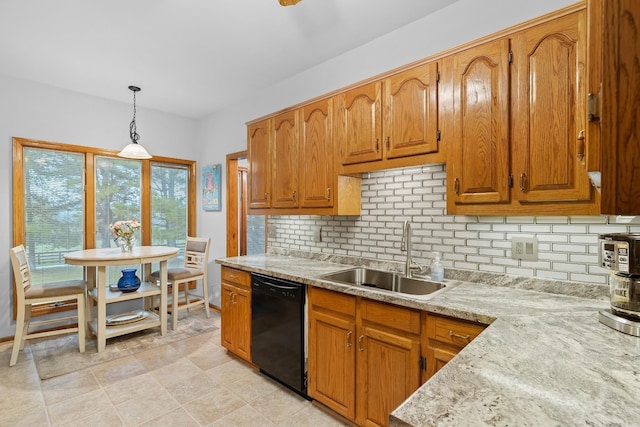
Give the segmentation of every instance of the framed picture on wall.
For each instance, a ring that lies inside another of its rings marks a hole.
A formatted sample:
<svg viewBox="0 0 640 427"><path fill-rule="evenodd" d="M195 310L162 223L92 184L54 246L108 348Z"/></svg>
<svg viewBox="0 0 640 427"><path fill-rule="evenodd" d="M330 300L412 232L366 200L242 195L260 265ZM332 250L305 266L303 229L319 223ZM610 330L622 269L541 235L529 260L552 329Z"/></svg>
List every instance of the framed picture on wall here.
<svg viewBox="0 0 640 427"><path fill-rule="evenodd" d="M208 211L221 211L221 189L220 185L221 181L221 164L217 164L203 167L202 178L202 190L203 188L202 202L203 210Z"/></svg>

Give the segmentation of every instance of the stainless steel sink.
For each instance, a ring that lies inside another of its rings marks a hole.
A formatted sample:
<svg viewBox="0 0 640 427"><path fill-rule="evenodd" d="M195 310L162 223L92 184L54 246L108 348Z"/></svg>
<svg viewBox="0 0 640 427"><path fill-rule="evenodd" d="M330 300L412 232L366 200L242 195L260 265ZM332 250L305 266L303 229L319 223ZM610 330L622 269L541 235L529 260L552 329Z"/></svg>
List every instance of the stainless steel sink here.
<svg viewBox="0 0 640 427"><path fill-rule="evenodd" d="M445 288L446 284L423 279L413 278L409 278L392 272L375 270L366 268L353 268L333 273L326 274L320 277L326 280L353 285L364 286L395 292L414 295L427 295Z"/></svg>

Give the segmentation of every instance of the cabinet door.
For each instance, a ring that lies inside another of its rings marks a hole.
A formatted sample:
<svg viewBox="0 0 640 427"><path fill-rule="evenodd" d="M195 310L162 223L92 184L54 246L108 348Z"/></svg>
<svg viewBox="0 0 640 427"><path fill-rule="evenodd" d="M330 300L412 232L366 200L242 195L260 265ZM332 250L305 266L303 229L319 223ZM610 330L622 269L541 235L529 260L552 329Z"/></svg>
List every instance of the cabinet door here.
<svg viewBox="0 0 640 427"><path fill-rule="evenodd" d="M514 80L516 87L514 91L513 130L512 146L513 150L516 198L522 202L546 202L591 200L591 188L585 168L581 163L585 155L584 138L586 115L585 83L586 45L586 14L582 11L522 31L513 37L512 46L514 58Z"/></svg>
<svg viewBox="0 0 640 427"><path fill-rule="evenodd" d="M355 419L355 394L356 390L355 373L355 323L341 318L311 310L309 317L308 352L308 395L317 400L341 415L351 420Z"/></svg>
<svg viewBox="0 0 640 427"><path fill-rule="evenodd" d="M381 90L381 82L377 81L345 92L336 96L337 104L336 126L337 132L337 145L343 165L373 161L382 159L381 141L382 137Z"/></svg>
<svg viewBox="0 0 640 427"><path fill-rule="evenodd" d="M235 337L235 349L234 353L240 357L248 361L251 361L251 351L250 347L251 339L251 291L246 289L236 288L235 293L234 302L235 312L233 318L235 325L234 329Z"/></svg>
<svg viewBox="0 0 640 427"><path fill-rule="evenodd" d="M234 340L235 333L234 329L235 325L235 310L233 302L234 291L235 287L222 283L221 286L221 341L223 346L229 351L234 352L235 348L235 338Z"/></svg>
<svg viewBox="0 0 640 427"><path fill-rule="evenodd" d="M270 142L270 120L265 120L248 126L248 136L247 140L248 154L249 197L249 208L270 208L270 200L271 172L272 164Z"/></svg>
<svg viewBox="0 0 640 427"><path fill-rule="evenodd" d="M622 215L640 215L640 149L640 121L637 116L640 105L640 46L637 41L640 24L640 3L636 0L620 0L616 1L603 1L603 37L602 114L601 125L602 136L602 213Z"/></svg>
<svg viewBox="0 0 640 427"><path fill-rule="evenodd" d="M272 196L271 207L297 207L298 203L298 146L297 123L297 110L293 110L279 115L273 119L272 140L273 157L274 165L271 173L273 198Z"/></svg>
<svg viewBox="0 0 640 427"><path fill-rule="evenodd" d="M384 81L384 117L383 126L385 158L393 158L437 152L438 148L437 133L438 129L437 112L437 63L432 62L391 76Z"/></svg>
<svg viewBox="0 0 640 427"><path fill-rule="evenodd" d="M326 99L301 107L300 157L302 165L300 171L301 207L333 207L332 193L334 192L333 185L334 166L333 161L333 148L332 109L333 99Z"/></svg>
<svg viewBox="0 0 640 427"><path fill-rule="evenodd" d="M391 412L412 394L420 386L420 372L419 368L420 350L420 342L418 337L410 338L378 330L371 327L362 327L358 340L358 390L357 417L356 421L358 425L377 426L386 426Z"/></svg>
<svg viewBox="0 0 640 427"><path fill-rule="evenodd" d="M452 207L456 204L475 204L504 203L509 201L509 61L509 40L505 38L480 45L457 54L454 59L454 120L456 124L453 128L455 147L450 154L450 161L446 168L452 172L448 176L448 187L447 197L451 198Z"/></svg>
<svg viewBox="0 0 640 427"><path fill-rule="evenodd" d="M221 301L221 340L222 344L226 349L249 362L251 359L250 345L251 337L251 291L224 283L221 283L221 290L222 294Z"/></svg>

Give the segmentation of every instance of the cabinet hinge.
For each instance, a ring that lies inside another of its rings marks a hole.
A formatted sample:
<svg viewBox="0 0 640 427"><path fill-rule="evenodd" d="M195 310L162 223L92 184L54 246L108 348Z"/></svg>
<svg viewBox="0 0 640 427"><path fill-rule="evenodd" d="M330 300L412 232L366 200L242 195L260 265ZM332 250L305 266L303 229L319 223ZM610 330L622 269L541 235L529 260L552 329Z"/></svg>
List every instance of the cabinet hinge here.
<svg viewBox="0 0 640 427"><path fill-rule="evenodd" d="M427 367L427 362L426 357L422 356L419 359L419 369L422 371L426 371Z"/></svg>
<svg viewBox="0 0 640 427"><path fill-rule="evenodd" d="M514 175L510 174L508 176L508 188L513 188L514 178L513 180L513 176Z"/></svg>
<svg viewBox="0 0 640 427"><path fill-rule="evenodd" d="M441 132L442 131L438 130L436 132L436 141L441 141Z"/></svg>
<svg viewBox="0 0 640 427"><path fill-rule="evenodd" d="M441 76L439 71L437 71L436 74L436 83L439 83L440 81Z"/></svg>
<svg viewBox="0 0 640 427"><path fill-rule="evenodd" d="M601 97L600 92L596 93L589 93L588 95L587 112L587 116L588 122L595 122L600 120L601 110Z"/></svg>
<svg viewBox="0 0 640 427"><path fill-rule="evenodd" d="M508 54L508 63L512 63L513 61L513 53L511 50Z"/></svg>

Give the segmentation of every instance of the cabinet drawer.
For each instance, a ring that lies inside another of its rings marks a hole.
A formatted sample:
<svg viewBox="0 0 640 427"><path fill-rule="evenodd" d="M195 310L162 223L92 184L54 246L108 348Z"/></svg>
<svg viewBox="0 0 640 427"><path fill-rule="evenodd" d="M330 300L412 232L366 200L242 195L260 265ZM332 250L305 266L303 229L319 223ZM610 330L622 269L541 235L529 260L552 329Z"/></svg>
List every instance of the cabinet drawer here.
<svg viewBox="0 0 640 427"><path fill-rule="evenodd" d="M429 315L427 321L433 322L433 327L434 335L429 338L434 338L439 341L452 344L461 348L468 344L484 330L485 326L479 324L447 317L433 316Z"/></svg>
<svg viewBox="0 0 640 427"><path fill-rule="evenodd" d="M361 307L362 319L368 323L373 323L394 329L414 334L420 334L420 313L419 311L403 307L371 300L363 299L361 303Z"/></svg>
<svg viewBox="0 0 640 427"><path fill-rule="evenodd" d="M223 282L234 284L238 285L245 288L250 288L251 284L251 278L250 273L234 269L227 267L221 267L221 278Z"/></svg>
<svg viewBox="0 0 640 427"><path fill-rule="evenodd" d="M356 307L356 297L351 295L344 294L337 292L315 287L310 287L308 291L310 307L314 310L321 309L346 315L351 317L355 317Z"/></svg>

